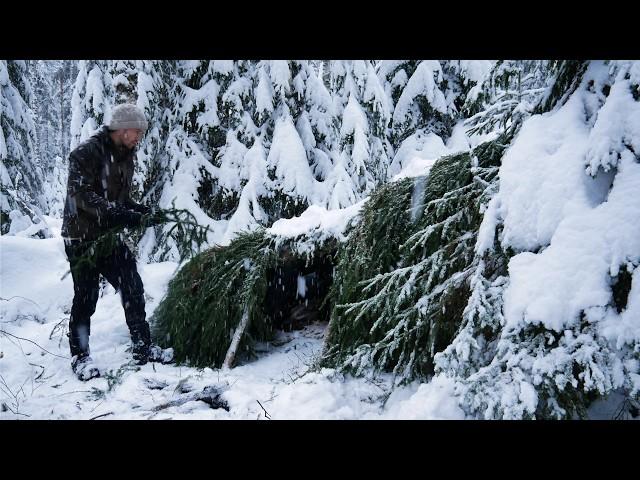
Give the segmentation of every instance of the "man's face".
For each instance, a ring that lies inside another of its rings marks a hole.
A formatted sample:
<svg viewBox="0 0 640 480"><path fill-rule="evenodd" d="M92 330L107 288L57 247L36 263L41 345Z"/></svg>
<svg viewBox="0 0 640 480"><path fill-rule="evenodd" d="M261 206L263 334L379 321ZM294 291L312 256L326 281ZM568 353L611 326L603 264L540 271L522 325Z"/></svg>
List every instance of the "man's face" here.
<svg viewBox="0 0 640 480"><path fill-rule="evenodd" d="M125 146L129 149L136 147L142 138L143 134L142 130L138 129L124 129L121 137L122 143Z"/></svg>

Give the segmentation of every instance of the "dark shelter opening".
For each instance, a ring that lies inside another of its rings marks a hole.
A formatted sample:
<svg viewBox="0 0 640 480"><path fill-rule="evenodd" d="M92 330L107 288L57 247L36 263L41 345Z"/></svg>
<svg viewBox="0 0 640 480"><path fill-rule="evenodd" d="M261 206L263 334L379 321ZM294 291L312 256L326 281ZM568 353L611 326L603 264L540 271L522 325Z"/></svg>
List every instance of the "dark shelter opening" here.
<svg viewBox="0 0 640 480"><path fill-rule="evenodd" d="M333 281L334 266L332 259L335 253L322 251L308 259L295 255L287 246L278 252L279 256L278 266L267 270L268 284L266 296L264 303L265 312L274 328L286 331L299 330L310 324L319 321L328 323L330 315L330 308L327 296Z"/></svg>

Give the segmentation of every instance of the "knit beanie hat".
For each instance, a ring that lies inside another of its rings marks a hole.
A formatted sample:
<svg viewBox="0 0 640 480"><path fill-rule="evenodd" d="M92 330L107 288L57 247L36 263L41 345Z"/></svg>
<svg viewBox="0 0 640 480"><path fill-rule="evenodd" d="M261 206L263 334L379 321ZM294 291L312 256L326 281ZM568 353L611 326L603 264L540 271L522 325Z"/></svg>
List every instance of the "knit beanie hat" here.
<svg viewBox="0 0 640 480"><path fill-rule="evenodd" d="M143 112L136 105L125 103L116 106L112 111L112 116L109 125L109 130L130 129L139 129L145 132L148 126L148 123Z"/></svg>

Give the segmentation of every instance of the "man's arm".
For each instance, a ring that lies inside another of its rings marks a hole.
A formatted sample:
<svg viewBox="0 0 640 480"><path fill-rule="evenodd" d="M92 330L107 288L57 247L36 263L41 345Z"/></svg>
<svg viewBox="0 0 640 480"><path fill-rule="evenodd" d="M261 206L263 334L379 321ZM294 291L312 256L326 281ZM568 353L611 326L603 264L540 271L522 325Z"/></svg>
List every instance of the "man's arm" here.
<svg viewBox="0 0 640 480"><path fill-rule="evenodd" d="M98 174L97 168L91 154L89 145L85 145L71 152L69 159L69 170L68 195L74 200L77 210L82 210L101 223L101 219L107 218L110 205L107 199L97 194L94 189L94 185Z"/></svg>

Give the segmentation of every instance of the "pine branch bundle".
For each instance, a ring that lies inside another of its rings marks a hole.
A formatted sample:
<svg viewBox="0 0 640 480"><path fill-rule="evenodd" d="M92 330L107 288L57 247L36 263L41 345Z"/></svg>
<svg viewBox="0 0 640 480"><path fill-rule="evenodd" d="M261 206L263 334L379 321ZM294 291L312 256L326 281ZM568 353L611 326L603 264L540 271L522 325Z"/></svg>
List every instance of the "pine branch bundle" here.
<svg viewBox="0 0 640 480"><path fill-rule="evenodd" d="M334 304L323 361L327 365L341 367L360 376L371 368L394 372L398 384L433 373L433 357L450 343L461 322L462 314L470 294L469 285L478 229L482 219L481 208L483 193L496 177L500 158L508 139L501 138L476 147L472 152L441 158L432 168L422 196L420 186L426 178L407 179L384 187L374 194L365 207L362 221L340 253L332 296Z"/></svg>
<svg viewBox="0 0 640 480"><path fill-rule="evenodd" d="M222 366L236 329L245 310L249 318L249 324L238 346L238 353L250 353L252 342L267 340L271 333L271 327L265 320L263 303L267 288L267 270L276 263L276 252L269 237L261 230L257 232L240 234L229 246L211 248L197 255L188 262L169 283L167 294L155 311L152 319L153 333L159 344L173 347L176 361L198 367Z"/></svg>
<svg viewBox="0 0 640 480"><path fill-rule="evenodd" d="M156 309L151 320L154 338L160 345L173 347L176 361L198 367L231 367L235 359L252 357L255 343L269 341L280 317L290 313L291 299L296 299L296 277L314 271L316 285L309 285L306 297L302 302L321 311L327 298L326 290L317 282L331 282L331 266L325 263L332 261L336 246L336 239L321 232L289 238L269 234L263 228L252 232L241 233L228 246L211 248L193 257L170 281L166 296Z"/></svg>

